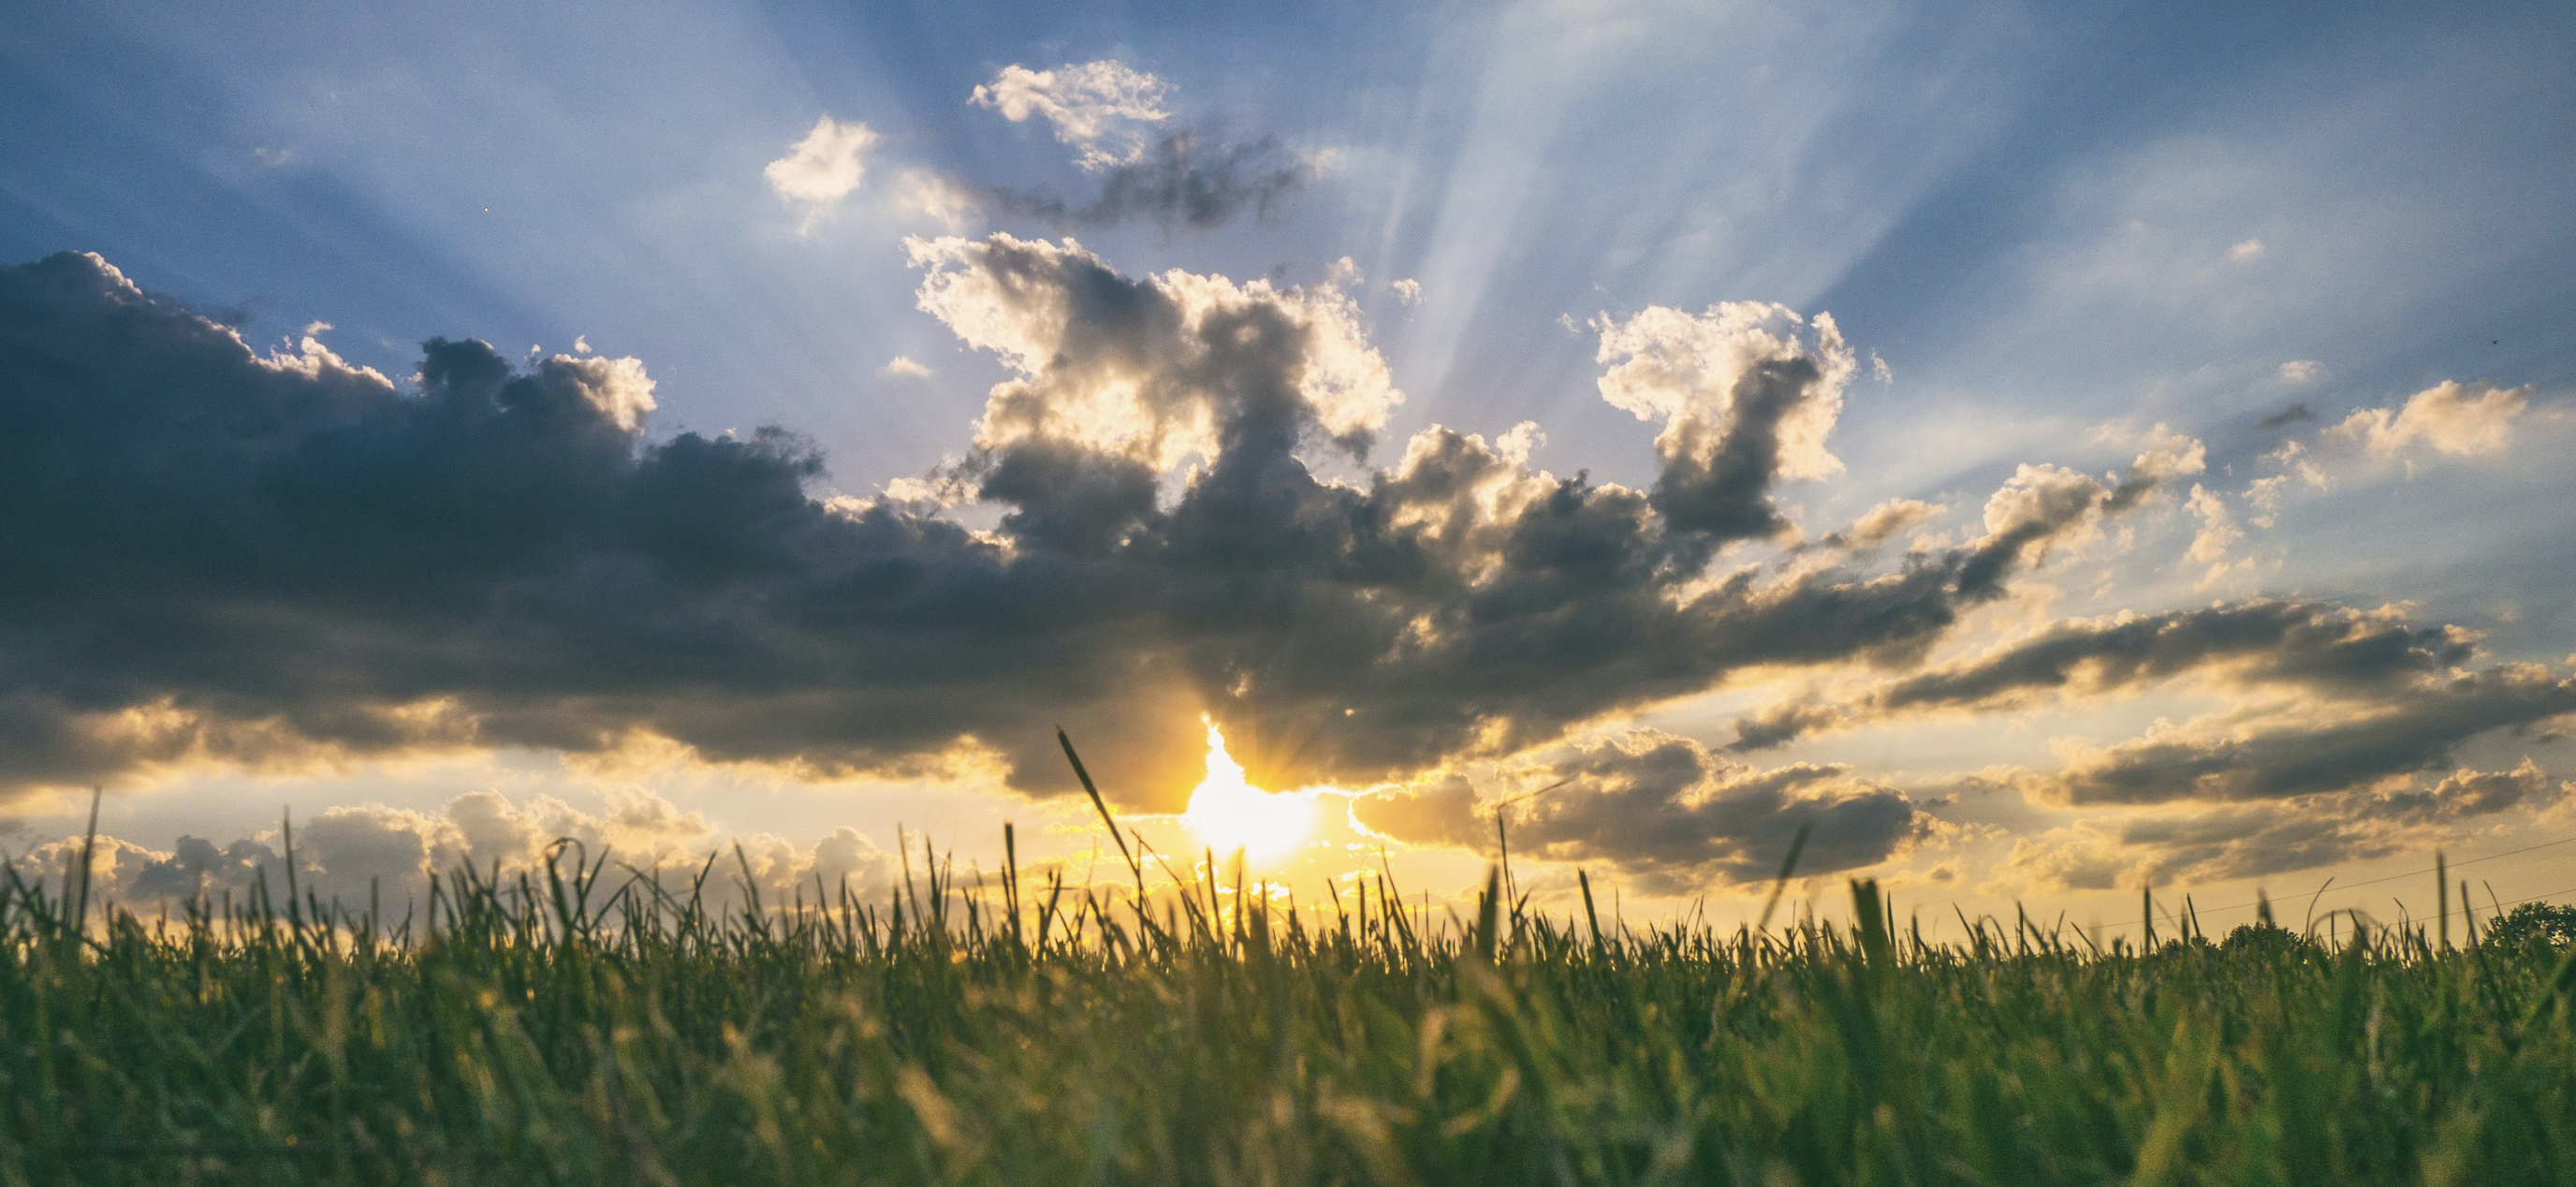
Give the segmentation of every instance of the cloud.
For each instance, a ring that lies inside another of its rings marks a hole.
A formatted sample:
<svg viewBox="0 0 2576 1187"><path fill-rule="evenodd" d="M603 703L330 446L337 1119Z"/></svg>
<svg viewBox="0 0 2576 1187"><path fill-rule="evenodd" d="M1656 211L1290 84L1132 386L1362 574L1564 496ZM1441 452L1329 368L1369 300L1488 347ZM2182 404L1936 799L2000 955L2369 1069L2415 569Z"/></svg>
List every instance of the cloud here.
<svg viewBox="0 0 2576 1187"><path fill-rule="evenodd" d="M2075 805L2257 800L2369 789L2389 779L2441 768L2470 739L2499 730L2531 727L2576 712L2576 677L2561 677L2534 665L2499 665L2482 671L2453 673L2307 719L2250 723L2223 718L2166 728L2106 748L2072 747L2065 767L2027 783L2026 792L2045 802Z"/></svg>
<svg viewBox="0 0 2576 1187"><path fill-rule="evenodd" d="M897 202L900 209L935 222L952 232L962 229L981 215L981 207L972 190L931 171L915 169L906 171L898 185Z"/></svg>
<svg viewBox="0 0 2576 1187"><path fill-rule="evenodd" d="M2223 495L2194 483L2185 508L2201 520L2200 527L2186 553L2186 559L2209 566L2195 588L2206 589L2232 572L2253 565L2251 557L2231 564L2227 559L2229 550L2246 539L2246 533L2237 523Z"/></svg>
<svg viewBox="0 0 2576 1187"><path fill-rule="evenodd" d="M2265 246L2259 238L2249 238L2232 245L2226 253L2229 260L2235 262L2247 262L2259 257L2265 250Z"/></svg>
<svg viewBox="0 0 2576 1187"><path fill-rule="evenodd" d="M2541 811L2561 801L2570 791L2526 757L2516 768L2491 773L2460 767L2427 789L2416 782L2386 790L2304 796L2278 802L2196 806L2187 812L2158 811L2080 823L2017 840L1986 890L2038 892L2124 889L2146 884L2163 886L2276 876L2429 848L2514 811Z"/></svg>
<svg viewBox="0 0 2576 1187"><path fill-rule="evenodd" d="M1685 893L1715 884L1756 882L1774 878L1800 827L1813 826L1798 868L1801 876L1832 874L1885 862L1933 826L1904 793L1853 778L1842 766L1802 764L1764 770L1723 758L1696 742L1651 730L1632 730L1585 742L1521 773L1518 781L1540 792L1495 802L1480 801L1466 780L1453 775L1427 788L1385 791L1353 801L1352 816L1371 830L1415 844L1456 846L1492 853L1496 839L1495 813L1505 814L1514 854L1581 864L1609 863L1656 895Z"/></svg>
<svg viewBox="0 0 2576 1187"><path fill-rule="evenodd" d="M1926 818L1904 793L1855 779L1841 766L1804 764L1761 770L1715 756L1695 741L1642 730L1584 748L1548 770L1541 778L1575 780L1562 790L1529 800L1515 821L1516 844L1541 857L1572 862L1607 861L1665 893L1704 885L1711 874L1737 884L1774 878L1800 827L1813 826L1797 872L1806 876L1833 874L1883 863L1926 829Z"/></svg>
<svg viewBox="0 0 2576 1187"><path fill-rule="evenodd" d="M1468 779L1453 773L1425 786L1383 789L1350 801L1349 816L1369 832L1415 845L1452 847L1483 851L1489 850L1496 836L1491 814Z"/></svg>
<svg viewBox="0 0 2576 1187"><path fill-rule="evenodd" d="M2428 790L2403 789L2375 794L2365 805L2372 814L2407 819L2446 818L2487 816L2521 807L2546 807L2557 799L2562 789L2527 755L2516 768L2498 772L2482 772L2466 767L2457 769Z"/></svg>
<svg viewBox="0 0 2576 1187"><path fill-rule="evenodd" d="M2351 820L2271 804L2083 823L2017 839L1983 890L1989 893L2130 890L2142 885L2170 886L2270 876L2379 857L2396 851L2404 842L2383 829L2358 828Z"/></svg>
<svg viewBox="0 0 2576 1187"><path fill-rule="evenodd" d="M920 378L931 376L932 372L928 367L907 357L899 355L888 361L882 369L884 374L891 376L902 376Z"/></svg>
<svg viewBox="0 0 2576 1187"><path fill-rule="evenodd" d="M2322 468L2315 463L2303 444L2297 441L2287 441L2276 451L2263 455L2263 459L2283 467L2284 473L2258 478L2249 484L2244 497L2257 513L2249 520L2254 526L2267 529L2275 526L2282 499L2294 478L2319 491L2330 489L2331 481ZM2304 412L2306 406L2300 405L2297 409Z"/></svg>
<svg viewBox="0 0 2576 1187"><path fill-rule="evenodd" d="M1767 749L1815 732L1932 713L1992 713L2024 710L2049 699L2077 700L2133 693L2177 679L2192 678L2231 688L2266 686L2350 699L2402 694L2416 683L2437 679L2473 655L2477 635L2454 627L2413 628L2391 611L2360 611L2312 600L2255 599L2189 610L2062 621L1983 655L1937 665L1826 704L1791 702L1768 707L1739 721L1735 750Z"/></svg>
<svg viewBox="0 0 2576 1187"><path fill-rule="evenodd" d="M809 230L818 219L858 187L864 178L866 157L881 138L864 123L838 121L826 114L785 156L766 165L763 174L774 193L784 201L806 208L805 227Z"/></svg>
<svg viewBox="0 0 2576 1187"><path fill-rule="evenodd" d="M660 745L708 762L769 764L791 774L993 778L1035 795L1067 789L1052 726L1062 722L1120 803L1170 810L1197 780L1205 712L1264 786L1365 786L1554 743L1589 721L1707 690L1750 669L1913 661L2030 558L2198 466L2198 443L2161 435L2114 486L2056 469L2025 470L1987 505L1988 536L1879 567L1859 553L1816 552L1712 576L1708 563L1725 541L1778 528L1772 484L1832 469L1823 438L1850 358L1827 318L1664 315L1603 326L1622 372L1604 391L1666 419L1651 491L1533 469L1528 428L1495 441L1433 425L1372 459L1399 393L1347 293L1180 272L1127 278L1081 248L999 236L914 242L922 308L1006 366L962 455L931 485L993 506L992 529L969 528L933 501L813 497L822 459L790 433L648 438L649 378L634 360L553 355L516 369L484 343L432 340L408 385L347 364L311 341L297 354L256 355L232 331L143 292L95 257L66 254L0 272L0 502L39 511L0 520L0 545L23 575L0 598L0 788L125 783L201 766L295 770L391 755L511 746L592 755Z"/></svg>
<svg viewBox="0 0 2576 1187"><path fill-rule="evenodd" d="M1698 315L1654 305L1619 323L1601 314L1592 323L1600 338L1595 360L1609 366L1597 384L1605 401L1644 420L1665 420L1655 448L1665 463L1649 501L1665 521L1727 540L1778 536L1791 526L1768 497L1775 478L1824 479L1843 467L1825 447L1856 363L1829 314L1819 314L1809 336L1801 337L1805 321L1783 306L1730 301Z"/></svg>
<svg viewBox="0 0 2576 1187"><path fill-rule="evenodd" d="M1412 306L1419 305L1423 299L1423 290L1419 281L1411 278L1403 278L1391 282L1390 287L1401 305Z"/></svg>
<svg viewBox="0 0 2576 1187"><path fill-rule="evenodd" d="M1828 535L1819 542L1822 546L1858 551L1878 548L1897 535L1920 526L1950 508L1911 499L1897 498L1881 503L1862 515L1845 529Z"/></svg>
<svg viewBox="0 0 2576 1187"><path fill-rule="evenodd" d="M2024 465L1986 502L1982 517L1986 535L1975 542L1960 575L1961 590L1987 597L1999 592L2001 577L2016 564L2040 564L2053 549L2084 542L2096 534L2102 519L2140 504L2178 478L2202 473L2205 468L2205 444L2158 425L2147 436L2144 449L2111 487L2087 475L2052 465Z"/></svg>
<svg viewBox="0 0 2576 1187"><path fill-rule="evenodd" d="M1186 128L1164 135L1129 158L1102 167L1098 193L1086 202L1070 202L1050 190L992 189L988 196L1000 209L1062 228L1106 227L1141 218L1171 228L1207 229L1223 225L1246 211L1265 217L1279 200L1300 190L1313 176L1313 168L1269 136L1246 142L1209 141Z"/></svg>
<svg viewBox="0 0 2576 1187"><path fill-rule="evenodd" d="M2330 431L2335 435L2362 442L2372 453L2391 458L2418 441L2445 455L2466 456L2500 451L2508 442L2511 422L2526 408L2531 390L2528 386L2506 389L2482 382L2465 386L2455 381L2446 381L2412 395L2400 409L2360 409Z"/></svg>
<svg viewBox="0 0 2576 1187"><path fill-rule="evenodd" d="M1068 200L1051 189L988 188L983 196L1001 210L1065 229L1114 226L1140 217L1168 228L1206 229L1222 225L1246 211L1265 217L1276 202L1300 189L1318 173L1313 161L1288 151L1274 135L1234 142L1177 124L1166 104L1171 89L1164 81L1111 59L1037 72L1013 63L973 91L969 103L995 109L1013 123L1041 117L1051 125L1057 140L1077 149L1076 165L1099 176L1098 193L1086 200Z"/></svg>
<svg viewBox="0 0 2576 1187"><path fill-rule="evenodd" d="M1005 66L989 83L975 87L969 104L994 109L1015 124L1037 116L1049 122L1057 141L1079 149L1078 165L1094 171L1139 161L1151 137L1146 129L1170 120L1171 114L1164 106L1170 87L1154 75L1137 71L1113 59L1036 71L1017 64Z"/></svg>
<svg viewBox="0 0 2576 1187"><path fill-rule="evenodd" d="M2277 374L2281 382L2294 385L2308 383L2320 377L2324 371L2323 363L2313 360L2293 360L2280 364ZM2259 424L2265 428L2274 428L2292 421L2312 417L2305 404L2298 404L2283 413L2265 419Z"/></svg>

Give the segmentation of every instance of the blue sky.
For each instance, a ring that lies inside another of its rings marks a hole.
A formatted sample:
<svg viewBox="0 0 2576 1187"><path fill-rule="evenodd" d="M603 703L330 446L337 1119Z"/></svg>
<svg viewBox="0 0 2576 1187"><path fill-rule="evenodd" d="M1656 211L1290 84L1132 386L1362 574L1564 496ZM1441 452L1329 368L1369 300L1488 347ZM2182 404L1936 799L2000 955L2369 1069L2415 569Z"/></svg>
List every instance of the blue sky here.
<svg viewBox="0 0 2576 1187"><path fill-rule="evenodd" d="M1869 6L1569 4L1211 6L241 6L29 5L0 20L0 263L85 250L268 350L325 321L331 351L407 383L432 336L641 359L655 383L650 438L785 426L828 458L810 493L861 498L971 453L989 389L1017 372L924 307L907 236L1071 236L1126 278L1181 272L1343 290L1401 393L1369 458L1315 463L1357 474L1433 423L1495 439L1526 419L1545 431L1530 465L1642 488L1657 480L1656 427L1602 399L1602 325L1749 300L1831 315L1857 362L1829 442L1841 472L1777 487L1790 521L1817 537L1894 498L1945 507L1925 528L1973 537L1979 507L2026 462L2117 472L2166 431L2200 442L2203 467L2025 576L2008 605L1945 636L1918 664L1984 652L2071 618L2291 597L2482 633L2480 664L2576 662L2568 395L2576 365L2576 17L2564 6ZM2245 712L2270 693L2157 690L1800 742L1763 760L1842 763L1929 806L1888 876L1961 879L1992 895L2081 895L2082 879L1997 876L2015 853L2080 849L2123 827L2121 813L1956 789L1969 772L2050 764L2052 739L2149 737L2158 718ZM1098 181L1047 123L969 101L1004 72L1109 62L1156 79L1168 127L1297 164L1300 182L1265 208L1201 227L1144 217L1081 227L1012 214L1004 194L1050 190L1078 204ZM544 752L506 747L425 767L176 774L129 798L129 839L160 852L185 828L249 831L279 803L379 802L428 813L471 783L594 804L605 787ZM1008 792L898 778L875 791L775 791L728 801L728 775L685 765L653 784L721 831L769 830L803 847L850 819L883 848L896 818L1030 816ZM1708 692L1612 714L1720 747L1738 715L1851 672L1714 679ZM858 185L826 204L787 200L763 175L824 117L873 131ZM2474 449L2347 420L2449 383L2517 394ZM2549 724L2475 735L2434 770L2510 771L2528 754L2556 785L2576 764ZM2337 860L2510 846L2500 817L2378 835ZM2216 880L2220 865L2166 864L2136 830L2104 860ZM931 179L978 200L948 221L906 199ZM61 797L23 801L30 842L64 818ZM2510 819L2517 835L2550 836L2552 791ZM1719 563L1773 563L1787 538L1751 542ZM1675 887L1669 861L1599 850ZM2212 522L2213 507L2238 535L2196 552ZM945 514L987 528L999 512L967 503ZM2267 512L2253 484L2289 474Z"/></svg>

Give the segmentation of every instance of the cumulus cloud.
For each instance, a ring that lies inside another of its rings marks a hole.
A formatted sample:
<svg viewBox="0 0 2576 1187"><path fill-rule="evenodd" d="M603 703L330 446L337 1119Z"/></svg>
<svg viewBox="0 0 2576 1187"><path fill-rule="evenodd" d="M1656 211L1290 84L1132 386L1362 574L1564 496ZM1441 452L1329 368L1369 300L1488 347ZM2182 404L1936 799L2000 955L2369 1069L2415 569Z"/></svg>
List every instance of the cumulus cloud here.
<svg viewBox="0 0 2576 1187"><path fill-rule="evenodd" d="M934 500L813 498L822 459L789 433L648 438L649 381L633 361L555 355L517 369L481 342L430 341L416 377L400 386L318 349L262 357L225 328L141 291L94 257L63 255L0 273L0 500L41 512L0 519L0 544L25 576L0 592L0 787L83 785L187 767L300 768L385 754L514 746L582 754L662 744L707 761L772 764L802 774L986 775L1039 795L1067 788L1051 727L1062 722L1121 802L1169 810L1198 779L1202 712L1215 719L1261 785L1370 785L1556 742L1589 721L1715 687L1738 672L1917 658L2027 561L2200 464L2197 442L2161 436L2112 484L2049 468L2024 471L1987 505L1987 536L1882 563L1826 550L1712 576L1708 562L1726 541L1780 531L1773 484L1833 469L1824 439L1850 358L1828 321L1763 310L1604 323L1617 399L1665 420L1649 491L1534 469L1527 427L1496 441L1434 425L1374 457L1399 393L1346 293L1175 271L1128 278L1077 246L996 237L915 242L922 308L1011 369L936 486L999 512L991 531L956 522Z"/></svg>
<svg viewBox="0 0 2576 1187"><path fill-rule="evenodd" d="M1353 817L1372 830L1417 844L1452 845L1491 851L1496 841L1495 813L1505 813L1514 853L1565 862L1610 864L1652 894L1684 893L1712 884L1757 882L1774 877L1801 827L1812 829L1797 869L1803 875L1832 874L1886 862L1933 825L1902 792L1855 778L1843 766L1804 764L1761 770L1714 754L1697 742L1652 730L1632 730L1586 742L1521 775L1539 794L1485 804L1455 775L1426 789L1383 792L1353 802Z"/></svg>
<svg viewBox="0 0 2576 1187"><path fill-rule="evenodd" d="M1096 171L1139 160L1151 136L1147 130L1172 119L1165 105L1170 88L1163 80L1114 60L1103 60L1036 71L1015 63L1002 68L990 82L974 88L969 103L998 111L1005 119L1017 123L1034 117L1046 120L1059 141L1079 150L1078 165Z"/></svg>
<svg viewBox="0 0 2576 1187"><path fill-rule="evenodd" d="M882 369L884 373L890 376L902 376L918 378L927 377L932 373L928 367L908 357L899 355L888 361Z"/></svg>
<svg viewBox="0 0 2576 1187"><path fill-rule="evenodd" d="M2362 443L2370 452L2385 457L2394 457L2418 442L2441 453L2460 457L2500 451L2508 443L2511 423L2529 404L2530 387L2499 388L2484 382L2464 385L2456 381L2446 381L2411 395L2401 408L2358 409L2332 430L2335 435Z"/></svg>
<svg viewBox="0 0 2576 1187"><path fill-rule="evenodd" d="M1402 278L1391 282L1390 287L1401 304L1408 306L1419 305L1423 299L1423 291L1419 280L1410 278Z"/></svg>
<svg viewBox="0 0 2576 1187"><path fill-rule="evenodd" d="M2321 362L2314 360L2291 360L2280 364L2277 374L2281 382L2294 385L2311 382L2323 374L2324 368ZM2297 404L2289 411L2263 420L2262 427L2268 428L2313 415L2307 411L2305 404Z"/></svg>
<svg viewBox="0 0 2576 1187"><path fill-rule="evenodd" d="M1564 861L1607 861L1667 892L1701 884L1712 874L1738 884L1773 878L1801 826L1813 826L1798 868L1802 875L1825 875L1875 865L1889 859L1926 827L1917 807L1900 791L1855 779L1839 765L1796 764L1764 771L1722 758L1688 739L1640 731L1588 747L1550 769L1549 777L1574 780L1565 789L1531 800L1516 822L1517 843L1539 855Z"/></svg>
<svg viewBox="0 0 2576 1187"><path fill-rule="evenodd" d="M2084 542L2098 533L2102 518L2134 507L2179 478L2199 474L2205 469L2205 444L2160 425L2149 432L2144 449L2111 486L2080 472L2048 464L2024 464L1984 505L1982 519L1986 534L1976 542L1961 575L1961 588L1991 595L2004 575L2015 563L2040 564L2056 548Z"/></svg>
<svg viewBox="0 0 2576 1187"><path fill-rule="evenodd" d="M838 121L826 114L785 156L764 166L764 177L779 199L806 209L805 227L810 229L815 222L859 186L865 176L866 157L881 138L864 123Z"/></svg>
<svg viewBox="0 0 2576 1187"><path fill-rule="evenodd" d="M1668 522L1730 539L1774 537L1790 527L1769 497L1775 478L1823 479L1843 468L1825 446L1856 363L1829 314L1819 314L1809 335L1802 318L1783 306L1729 301L1696 315L1662 306L1649 307L1621 323L1601 314L1592 323L1600 338L1595 360L1608 366L1597 385L1605 401L1648 421L1662 418L1665 426L1654 444L1665 464L1649 501Z"/></svg>

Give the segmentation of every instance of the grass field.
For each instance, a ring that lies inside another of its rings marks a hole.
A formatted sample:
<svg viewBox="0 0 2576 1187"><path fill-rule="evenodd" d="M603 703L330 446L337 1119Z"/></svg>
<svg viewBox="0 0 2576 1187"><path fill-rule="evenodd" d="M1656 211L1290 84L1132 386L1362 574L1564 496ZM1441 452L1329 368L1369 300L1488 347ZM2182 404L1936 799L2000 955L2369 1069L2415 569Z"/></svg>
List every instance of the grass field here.
<svg viewBox="0 0 2576 1187"><path fill-rule="evenodd" d="M427 914L396 933L283 889L150 922L93 907L81 885L0 887L0 1183L832 1184L837 1183L2500 1183L2576 1181L2576 964L2531 927L2452 950L2418 931L2346 928L2332 946L2269 927L2096 951L2069 933L1990 925L1968 946L1925 945L1856 883L1852 922L1721 933L1676 926L1642 932L1518 910L1504 881L1469 920L1388 911L1382 882L1330 914L1277 912L1200 871L1197 887L1120 895L962 886L936 873L885 901L708 908L710 883L667 891L569 855L553 871L440 880Z"/></svg>

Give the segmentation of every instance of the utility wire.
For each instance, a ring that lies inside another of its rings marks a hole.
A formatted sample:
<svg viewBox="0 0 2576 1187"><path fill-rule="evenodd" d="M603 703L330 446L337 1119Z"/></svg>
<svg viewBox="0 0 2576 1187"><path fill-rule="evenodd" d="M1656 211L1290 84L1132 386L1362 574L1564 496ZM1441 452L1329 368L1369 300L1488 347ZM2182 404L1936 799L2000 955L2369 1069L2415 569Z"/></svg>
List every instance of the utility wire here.
<svg viewBox="0 0 2576 1187"><path fill-rule="evenodd" d="M2569 836L2501 852L2439 866L2328 887L2316 894L2346 891L2432 874L2441 869L2456 869L2559 846L2576 844L2576 836ZM2261 905L2262 899L2238 904L2195 910L2196 914L2217 914L2228 911L2252 908ZM2504 904L2508 906L2576 892L2576 887L2569 890L2517 899ZM1935 906L1955 906L1965 899L1952 899ZM2117 923L2106 923L2100 926L2117 927Z"/></svg>
<svg viewBox="0 0 2576 1187"><path fill-rule="evenodd" d="M2332 889L2341 891L2354 889L2433 874L2442 869L2455 869L2576 842L2576 835L2490 855L2404 873L2387 875L2377 878L2345 884ZM2212 914L2256 907L2262 904L2263 899L2243 903L2211 908L2201 913Z"/></svg>

